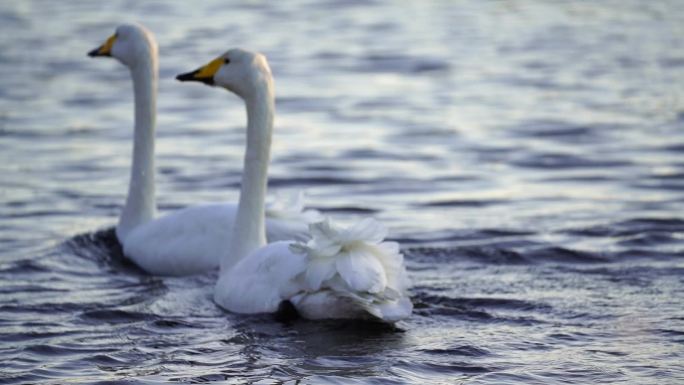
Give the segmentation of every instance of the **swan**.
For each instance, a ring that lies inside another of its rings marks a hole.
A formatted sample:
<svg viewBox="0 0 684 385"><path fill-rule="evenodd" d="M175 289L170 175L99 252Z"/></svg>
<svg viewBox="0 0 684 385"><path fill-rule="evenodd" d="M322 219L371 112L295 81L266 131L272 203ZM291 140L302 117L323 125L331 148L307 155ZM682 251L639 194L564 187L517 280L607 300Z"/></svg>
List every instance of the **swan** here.
<svg viewBox="0 0 684 385"><path fill-rule="evenodd" d="M214 300L218 305L231 312L247 314L276 312L284 302L289 302L303 318L314 319L337 318L370 318L392 323L409 316L412 311L412 304L408 296L409 282L398 243L383 241L387 233L382 224L371 218L367 218L349 227L338 226L328 219L309 225L307 241L282 241L266 244L263 211L267 185L267 175L275 110L273 77L264 55L240 49L232 49L195 71L177 75L178 81L196 81L225 88L241 97L245 103L247 115L247 137L241 188L235 224L231 230L231 240L221 261L219 276L214 292Z"/></svg>
<svg viewBox="0 0 684 385"><path fill-rule="evenodd" d="M187 207L156 219L154 147L155 139L156 100L158 77L158 48L153 34L140 24L124 24L116 28L116 32L100 46L87 54L92 57L113 57L129 68L133 83L135 112L133 157L127 198L118 220L115 231L125 256L147 272L156 275L178 276L195 274L217 268L222 254L228 245L225 229L232 227L238 206L233 203L213 203ZM267 234L270 241L285 239L307 231L307 223L315 221L319 214L314 210L304 210L301 195L295 201L278 203L267 209Z"/></svg>

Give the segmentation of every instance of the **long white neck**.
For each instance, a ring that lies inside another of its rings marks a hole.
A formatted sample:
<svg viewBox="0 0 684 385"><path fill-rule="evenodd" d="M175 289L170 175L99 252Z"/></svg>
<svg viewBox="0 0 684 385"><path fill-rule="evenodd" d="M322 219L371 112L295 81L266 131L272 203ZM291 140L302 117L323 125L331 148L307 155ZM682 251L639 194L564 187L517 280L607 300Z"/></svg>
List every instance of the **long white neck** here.
<svg viewBox="0 0 684 385"><path fill-rule="evenodd" d="M250 253L266 244L264 210L264 204L267 185L267 176L273 127L274 111L274 91L271 79L265 79L263 86L259 88L255 94L249 97L245 97L248 123L247 128L246 148L238 209L231 236L228 251L221 262L221 271L227 271L236 263Z"/></svg>
<svg viewBox="0 0 684 385"><path fill-rule="evenodd" d="M156 55L152 52L146 60L141 60L130 68L133 81L135 112L133 157L132 161L128 195L116 229L118 239L122 242L134 228L153 219L156 213L155 188L154 180L155 176L154 153L157 85L158 67Z"/></svg>

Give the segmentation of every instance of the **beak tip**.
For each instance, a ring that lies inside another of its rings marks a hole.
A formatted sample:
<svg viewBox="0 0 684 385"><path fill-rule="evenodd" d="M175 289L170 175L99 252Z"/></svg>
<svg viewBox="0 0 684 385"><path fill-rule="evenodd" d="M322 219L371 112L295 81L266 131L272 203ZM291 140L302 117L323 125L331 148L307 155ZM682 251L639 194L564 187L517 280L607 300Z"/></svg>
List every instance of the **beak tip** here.
<svg viewBox="0 0 684 385"><path fill-rule="evenodd" d="M196 71L191 72L178 74L175 79L182 82L186 81L190 81L197 80L195 77Z"/></svg>
<svg viewBox="0 0 684 385"><path fill-rule="evenodd" d="M214 81L213 77L197 77L199 70L194 71L180 74L176 76L176 80L183 82L200 82L209 85L214 86Z"/></svg>
<svg viewBox="0 0 684 385"><path fill-rule="evenodd" d="M87 56L92 57L111 56L109 53L101 53L101 48L97 48L92 50L87 53Z"/></svg>

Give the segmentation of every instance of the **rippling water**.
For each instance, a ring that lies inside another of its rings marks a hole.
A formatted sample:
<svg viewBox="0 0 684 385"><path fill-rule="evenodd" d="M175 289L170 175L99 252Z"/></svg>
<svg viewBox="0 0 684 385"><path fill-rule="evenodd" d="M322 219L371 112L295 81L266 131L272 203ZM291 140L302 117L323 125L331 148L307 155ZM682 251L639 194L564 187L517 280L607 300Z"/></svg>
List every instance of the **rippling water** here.
<svg viewBox="0 0 684 385"><path fill-rule="evenodd" d="M684 382L684 3L676 1L517 1L417 2L367 1L228 2L215 0L196 4L183 1L17 1L0 3L0 229L0 383L158 383L162 382L293 383L533 384L580 383L676 384ZM393 328L346 322L282 322L270 316L241 317L221 311L211 300L215 275L171 279L146 276L120 257L108 230L115 222L126 192L131 143L132 99L128 72L113 60L90 60L84 55L110 35L118 23L136 20L154 30L160 43L161 69L158 129L158 197L163 212L195 203L236 198L242 157L244 113L240 102L225 91L175 83L173 75L194 68L235 45L266 53L276 77L278 114L270 176L271 191L306 190L311 205L345 222L368 214L382 219L403 247L412 279L415 315Z"/></svg>

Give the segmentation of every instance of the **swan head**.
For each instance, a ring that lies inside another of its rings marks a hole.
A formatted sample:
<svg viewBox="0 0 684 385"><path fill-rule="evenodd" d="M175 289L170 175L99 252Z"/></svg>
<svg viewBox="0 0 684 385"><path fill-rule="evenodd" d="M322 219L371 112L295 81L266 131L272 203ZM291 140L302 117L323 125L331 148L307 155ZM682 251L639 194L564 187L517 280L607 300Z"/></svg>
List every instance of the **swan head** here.
<svg viewBox="0 0 684 385"><path fill-rule="evenodd" d="M87 56L94 57L113 57L119 60L123 64L129 67L134 67L143 60L149 60L148 57L156 57L157 51L157 44L153 34L143 26L138 24L124 24L117 27L115 33L111 36L100 46L89 52Z"/></svg>
<svg viewBox="0 0 684 385"><path fill-rule="evenodd" d="M236 48L226 52L207 64L193 71L179 75L175 78L180 81L196 81L213 86L220 86L231 91L244 99L251 98L264 89L271 89L273 80L267 60L262 54Z"/></svg>

